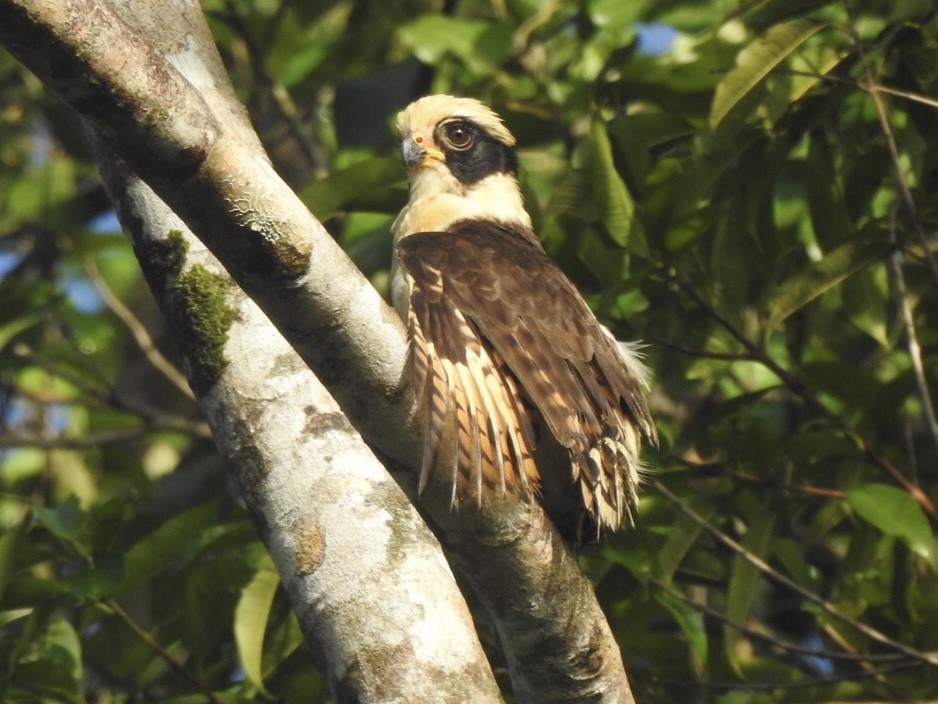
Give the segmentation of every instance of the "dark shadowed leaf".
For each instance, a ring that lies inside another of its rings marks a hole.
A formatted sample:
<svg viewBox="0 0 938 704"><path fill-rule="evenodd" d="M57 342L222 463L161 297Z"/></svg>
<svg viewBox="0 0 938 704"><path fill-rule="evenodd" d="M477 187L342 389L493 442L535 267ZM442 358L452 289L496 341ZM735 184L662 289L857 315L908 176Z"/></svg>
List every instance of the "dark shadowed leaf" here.
<svg viewBox="0 0 938 704"><path fill-rule="evenodd" d="M702 663L706 663L709 655L709 640L702 613L683 601L665 593L658 593L655 598L671 615L679 626L685 637Z"/></svg>
<svg viewBox="0 0 938 704"><path fill-rule="evenodd" d="M325 220L333 216L336 212L362 203L374 198L375 194L384 192L391 186L402 181L404 177L404 171L400 159L396 157L379 157L360 162L342 170L337 171L305 188L299 195L303 201L318 219Z"/></svg>
<svg viewBox="0 0 938 704"><path fill-rule="evenodd" d="M171 518L127 551L124 563L124 577L120 588L125 591L131 589L160 572L181 555L181 547L196 539L204 529L213 527L217 506L213 501L190 509Z"/></svg>
<svg viewBox="0 0 938 704"><path fill-rule="evenodd" d="M2 603L3 594L11 578L14 567L14 557L16 553L16 548L21 531L17 528L12 528L7 530L0 535L0 603Z"/></svg>
<svg viewBox="0 0 938 704"><path fill-rule="evenodd" d="M726 615L729 620L738 623L745 623L752 608L761 579L761 572L741 555L734 555L726 598ZM776 514L771 510L763 510L756 513L750 521L746 534L741 542L744 548L750 553L764 560L775 528ZM740 641L740 631L729 624L723 630L726 657L737 672L742 673L742 665L737 646Z"/></svg>
<svg viewBox="0 0 938 704"><path fill-rule="evenodd" d="M800 272L782 282L774 291L765 308L766 328L771 331L791 315L803 307L869 264L886 256L892 248L889 242L880 239L866 240L859 239L840 246L827 254L819 261L810 265Z"/></svg>

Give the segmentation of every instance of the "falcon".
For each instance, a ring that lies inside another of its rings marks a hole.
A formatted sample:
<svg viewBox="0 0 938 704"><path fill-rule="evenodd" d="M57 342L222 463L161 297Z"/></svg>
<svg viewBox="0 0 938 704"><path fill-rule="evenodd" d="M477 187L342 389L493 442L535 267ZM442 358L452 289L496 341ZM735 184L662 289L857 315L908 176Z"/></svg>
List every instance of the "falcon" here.
<svg viewBox="0 0 938 704"><path fill-rule="evenodd" d="M515 139L495 112L474 99L432 94L411 104L396 117L403 160L408 172L409 200L393 224L392 299L407 327L409 344L408 371L425 437L418 489L422 493L431 482L442 481L455 508L470 500L483 507L502 499L539 497L552 520L568 540L578 545L631 521L641 472L639 456L642 436L657 441L645 396L650 380L633 344L620 343L601 325L574 286L543 250L524 207L519 183Z"/></svg>

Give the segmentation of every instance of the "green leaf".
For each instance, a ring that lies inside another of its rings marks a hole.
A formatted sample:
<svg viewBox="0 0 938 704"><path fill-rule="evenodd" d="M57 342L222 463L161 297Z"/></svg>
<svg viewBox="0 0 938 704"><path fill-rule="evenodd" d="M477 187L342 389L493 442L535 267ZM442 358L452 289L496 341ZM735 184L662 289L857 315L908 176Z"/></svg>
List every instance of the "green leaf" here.
<svg viewBox="0 0 938 704"><path fill-rule="evenodd" d="M824 256L821 260L784 281L775 290L773 295L766 306L766 327L769 331L774 329L788 317L830 289L870 264L885 257L892 250L892 244L881 239L866 241L858 239L838 247Z"/></svg>
<svg viewBox="0 0 938 704"><path fill-rule="evenodd" d="M180 547L186 543L198 538L202 531L213 526L217 508L215 502L208 502L183 512L164 523L127 551L124 563L124 577L121 586L121 592L128 591L154 576L174 561L180 553Z"/></svg>
<svg viewBox="0 0 938 704"><path fill-rule="evenodd" d="M219 649L229 645L234 646L233 635L234 612L243 588L255 574L256 569L241 551L213 552L211 558L194 562L186 572L184 629L185 645L193 660L200 667L208 665L217 655Z"/></svg>
<svg viewBox="0 0 938 704"><path fill-rule="evenodd" d="M745 623L755 598L760 579L760 571L741 555L735 555L733 559L727 593L726 615L729 620L738 623ZM763 510L754 512L741 545L749 552L763 559L773 535L776 519L775 511ZM728 623L723 629L726 656L736 672L742 675L737 649L740 632Z"/></svg>
<svg viewBox="0 0 938 704"><path fill-rule="evenodd" d="M435 65L447 54L455 56L474 74L490 74L511 56L513 31L510 25L488 21L451 17L439 14L426 14L399 28L399 36L402 42L411 48L419 59L425 63Z"/></svg>
<svg viewBox="0 0 938 704"><path fill-rule="evenodd" d="M655 598L672 616L679 626L702 663L707 663L709 652L709 642L703 616L701 612L683 601L667 593L659 592Z"/></svg>
<svg viewBox="0 0 938 704"><path fill-rule="evenodd" d="M913 552L934 563L934 538L927 518L921 508L907 492L895 486L877 483L872 483L859 486L847 492L847 502L859 516L877 528L885 534L899 539L906 543Z"/></svg>
<svg viewBox="0 0 938 704"><path fill-rule="evenodd" d="M90 536L86 528L86 515L79 505L78 498L71 494L65 501L54 508L37 507L34 511L35 524L44 528L72 548L79 554L87 558L91 556Z"/></svg>
<svg viewBox="0 0 938 704"><path fill-rule="evenodd" d="M802 371L805 379L815 392L824 392L849 403L851 407L862 408L868 405L880 388L881 384L868 370L857 367L855 363L845 363L838 361L817 360L803 364Z"/></svg>
<svg viewBox="0 0 938 704"><path fill-rule="evenodd" d="M834 154L826 135L819 132L811 135L804 174L807 188L807 201L816 238L823 249L830 249L851 240L854 230L846 209L843 188L834 164Z"/></svg>
<svg viewBox="0 0 938 704"><path fill-rule="evenodd" d="M628 2L623 2L619 0L589 0L586 4L590 17L597 26L602 27L627 28L640 19L646 10L647 0Z"/></svg>
<svg viewBox="0 0 938 704"><path fill-rule="evenodd" d="M850 321L858 328L875 340L886 350L890 349L888 303L890 299L887 269L884 265L876 263L848 278L842 286L842 298L844 309Z"/></svg>
<svg viewBox="0 0 938 704"><path fill-rule="evenodd" d="M75 161L55 155L40 167L27 171L13 182L4 196L4 207L0 209L0 230L12 229L19 222L39 221L52 222L59 226L72 224L69 218L58 217L63 211L57 209L69 202L74 195L76 178Z"/></svg>
<svg viewBox="0 0 938 704"><path fill-rule="evenodd" d="M70 595L89 603L97 602L110 596L119 590L123 580L123 564L119 557L114 555L107 555L96 559L94 567L77 572L61 579L57 584L68 591Z"/></svg>
<svg viewBox="0 0 938 704"><path fill-rule="evenodd" d="M773 26L763 35L754 40L737 54L735 67L729 71L716 87L710 113L709 121L711 128L716 128L736 106L740 104L772 71L805 41L827 25L821 23L803 20Z"/></svg>
<svg viewBox="0 0 938 704"><path fill-rule="evenodd" d="M566 176L560 187L555 190L549 205L549 213L555 217L569 215L587 224L600 227L611 241L623 249L628 246L638 224L635 214L635 204L615 165L611 143L604 123L597 118L592 124L589 134L581 141L578 151L578 166Z"/></svg>
<svg viewBox="0 0 938 704"><path fill-rule="evenodd" d="M44 319L44 315L38 311L27 313L7 322L0 324L0 350L2 350L18 335L25 330L38 324Z"/></svg>
<svg viewBox="0 0 938 704"><path fill-rule="evenodd" d="M2 598L7 585L10 581L13 569L14 559L16 552L16 548L20 532L19 528L14 528L4 532L0 537L0 603L2 603Z"/></svg>
<svg viewBox="0 0 938 704"><path fill-rule="evenodd" d="M83 702L81 690L83 678L83 669L80 640L75 629L69 621L60 616L54 616L49 621L42 632L30 642L21 654L14 670L14 685L38 693L45 693L48 698L40 697L32 701L50 701Z"/></svg>
<svg viewBox="0 0 938 704"><path fill-rule="evenodd" d="M265 633L273 599L280 582L278 574L269 558L265 555L265 560L252 579L243 589L235 611L234 622L234 633L242 666L247 680L259 688L264 689L262 658Z"/></svg>
<svg viewBox="0 0 938 704"><path fill-rule="evenodd" d="M665 543L657 553L656 562L659 578L665 585L670 585L679 565L691 548L703 529L698 523L685 516L680 515L668 532ZM711 505L703 509L694 507L701 515L708 519L716 512L716 505Z"/></svg>
<svg viewBox="0 0 938 704"><path fill-rule="evenodd" d="M615 166L610 140L604 123L596 118L591 126L589 144L589 164L593 182L593 190L602 214L602 219L608 233L616 243L623 247L628 245L635 218L635 204Z"/></svg>
<svg viewBox="0 0 938 704"><path fill-rule="evenodd" d="M303 189L299 194L301 199L318 219L324 220L359 200L368 198L378 191L382 191L404 179L404 170L398 157L379 157L357 163L340 171L335 172Z"/></svg>

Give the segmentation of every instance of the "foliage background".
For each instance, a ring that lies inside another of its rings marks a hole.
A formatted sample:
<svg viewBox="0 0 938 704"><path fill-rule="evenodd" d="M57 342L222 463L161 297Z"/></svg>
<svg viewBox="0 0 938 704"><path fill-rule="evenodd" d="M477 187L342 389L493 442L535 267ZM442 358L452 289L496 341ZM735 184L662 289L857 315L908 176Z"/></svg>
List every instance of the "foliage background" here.
<svg viewBox="0 0 938 704"><path fill-rule="evenodd" d="M620 339L642 339L656 380L653 404L663 443L646 455L650 475L638 526L581 556L617 634L638 701L730 702L920 700L937 696L938 609L934 529L938 518L938 426L934 411L938 269L935 261L938 165L938 21L928 0L850 2L645 0L402 2L209 2L204 3L230 72L279 170L380 289L386 286L390 222L406 195L389 125L394 112L419 94L444 91L480 97L503 115L519 141L526 199L545 244ZM27 72L0 52L0 536L0 698L6 701L329 701L263 550L172 362L172 351L128 245L115 226L76 119Z"/></svg>

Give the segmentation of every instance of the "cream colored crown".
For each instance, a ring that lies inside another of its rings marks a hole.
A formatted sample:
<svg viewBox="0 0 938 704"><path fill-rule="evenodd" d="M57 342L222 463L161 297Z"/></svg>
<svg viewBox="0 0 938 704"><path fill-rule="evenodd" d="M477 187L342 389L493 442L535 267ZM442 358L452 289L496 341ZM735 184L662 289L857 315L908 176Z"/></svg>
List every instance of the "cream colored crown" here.
<svg viewBox="0 0 938 704"><path fill-rule="evenodd" d="M419 98L398 114L396 123L399 134L404 137L418 130L430 132L443 120L454 118L465 118L477 124L489 135L508 146L515 146L515 138L505 126L500 116L478 100L441 94Z"/></svg>

